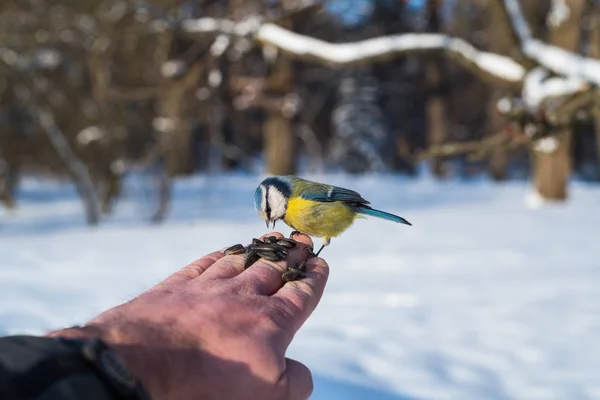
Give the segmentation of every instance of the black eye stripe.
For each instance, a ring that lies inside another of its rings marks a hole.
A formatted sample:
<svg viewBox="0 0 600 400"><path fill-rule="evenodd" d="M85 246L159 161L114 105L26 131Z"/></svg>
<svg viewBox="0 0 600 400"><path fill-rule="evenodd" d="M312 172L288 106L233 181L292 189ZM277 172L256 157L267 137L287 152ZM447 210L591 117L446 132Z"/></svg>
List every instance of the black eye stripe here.
<svg viewBox="0 0 600 400"><path fill-rule="evenodd" d="M265 210L267 218L268 219L270 220L271 208L269 202L269 186L266 186L265 199Z"/></svg>

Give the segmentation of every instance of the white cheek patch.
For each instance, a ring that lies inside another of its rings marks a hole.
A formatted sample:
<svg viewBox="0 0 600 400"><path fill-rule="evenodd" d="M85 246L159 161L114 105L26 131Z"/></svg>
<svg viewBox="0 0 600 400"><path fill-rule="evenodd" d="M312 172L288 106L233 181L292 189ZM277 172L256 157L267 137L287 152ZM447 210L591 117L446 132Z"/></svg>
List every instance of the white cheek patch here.
<svg viewBox="0 0 600 400"><path fill-rule="evenodd" d="M278 219L282 218L285 214L287 206L287 200L279 190L273 186L269 187L269 188L267 201L271 209L271 219Z"/></svg>

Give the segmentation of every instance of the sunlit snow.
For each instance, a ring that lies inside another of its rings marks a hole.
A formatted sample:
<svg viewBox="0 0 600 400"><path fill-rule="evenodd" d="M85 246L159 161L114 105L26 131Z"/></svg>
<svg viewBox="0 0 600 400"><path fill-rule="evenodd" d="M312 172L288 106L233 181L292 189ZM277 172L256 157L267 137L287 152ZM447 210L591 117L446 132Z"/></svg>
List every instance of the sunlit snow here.
<svg viewBox="0 0 600 400"><path fill-rule="evenodd" d="M322 253L331 266L330 280L320 306L297 336L287 355L308 364L315 377L315 399L600 399L600 247L598 243L600 188L574 182L569 203L529 209L522 202L530 188L524 181L497 185L488 182L438 183L427 179L411 180L391 176L350 178L338 174L313 178L359 190L376 207L402 215L414 224L413 228L372 219L361 220ZM149 213L138 182L129 182L126 198L118 205L115 215L96 228L85 227L80 204L72 187L27 178L22 188L16 213L0 212L0 334L35 333L83 322L104 309L127 300L189 262L210 251L266 233L264 224L253 211L252 194L260 176L195 177L177 182L171 216L164 225L153 226L142 221ZM278 226L286 235L291 229Z"/></svg>

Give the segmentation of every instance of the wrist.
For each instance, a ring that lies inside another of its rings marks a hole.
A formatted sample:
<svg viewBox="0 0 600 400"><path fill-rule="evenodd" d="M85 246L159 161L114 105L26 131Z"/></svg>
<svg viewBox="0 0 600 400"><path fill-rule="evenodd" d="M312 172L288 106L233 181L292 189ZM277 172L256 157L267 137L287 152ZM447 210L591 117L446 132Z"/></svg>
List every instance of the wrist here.
<svg viewBox="0 0 600 400"><path fill-rule="evenodd" d="M100 325L92 324L81 326L75 326L51 332L44 336L52 338L60 338L70 340L91 340L98 339L108 347L118 358L129 372L135 376L146 390L151 394L150 388L152 381L148 379L144 365L149 364L144 359L144 354L146 350L141 345L125 339L124 335L116 329L110 329Z"/></svg>

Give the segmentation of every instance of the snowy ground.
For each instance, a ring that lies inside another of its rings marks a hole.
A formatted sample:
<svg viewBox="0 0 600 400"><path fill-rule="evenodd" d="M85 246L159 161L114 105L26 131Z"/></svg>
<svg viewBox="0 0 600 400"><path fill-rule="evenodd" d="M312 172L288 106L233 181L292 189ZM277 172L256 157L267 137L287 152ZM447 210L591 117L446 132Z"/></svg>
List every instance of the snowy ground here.
<svg viewBox="0 0 600 400"><path fill-rule="evenodd" d="M574 183L570 204L534 210L522 206L527 184L520 182L494 186L486 182L438 184L426 179L412 181L395 177L357 178L333 176L318 178L357 189L375 205L405 217L415 225L411 228L373 219L360 221L323 252L331 267L331 276L322 303L291 346L289 356L305 362L314 372L316 384L314 399L521 399L600 399L600 245L597 238L600 222L600 188ZM149 226L140 219L145 213L136 200L136 186L110 219L94 230L83 225L80 204L71 188L51 183L28 180L20 196L20 209L12 215L0 210L0 333L36 333L81 322L108 307L123 302L197 257L230 243L244 242L266 231L264 225L253 212L252 195L259 178L255 176L198 177L178 183L172 217L162 226Z"/></svg>

